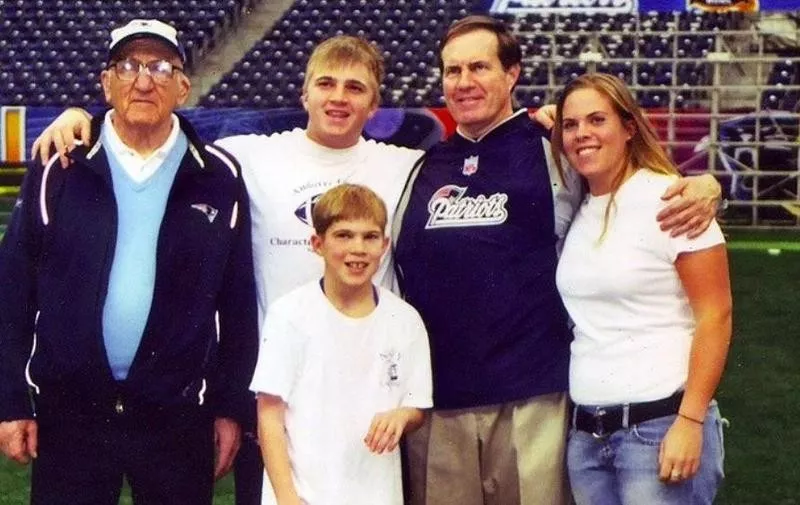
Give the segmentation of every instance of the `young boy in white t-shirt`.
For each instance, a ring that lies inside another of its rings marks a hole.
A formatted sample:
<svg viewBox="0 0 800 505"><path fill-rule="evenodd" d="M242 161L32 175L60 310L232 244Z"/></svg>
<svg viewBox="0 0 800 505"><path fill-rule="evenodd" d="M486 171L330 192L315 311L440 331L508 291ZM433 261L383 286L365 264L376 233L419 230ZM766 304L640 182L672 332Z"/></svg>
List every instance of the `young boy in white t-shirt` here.
<svg viewBox="0 0 800 505"><path fill-rule="evenodd" d="M316 204L311 215L315 231L311 239L312 249L324 259L324 276L281 297L269 307L262 332L262 342L251 388L258 396L258 433L267 474L262 497L262 504L351 505L399 505L403 503L399 452L397 448L401 435L421 425L424 409L432 406L430 362L427 335L417 311L384 288L373 285L371 280L390 241L386 235L387 213L385 205L375 193L362 185L344 184L327 191Z"/></svg>

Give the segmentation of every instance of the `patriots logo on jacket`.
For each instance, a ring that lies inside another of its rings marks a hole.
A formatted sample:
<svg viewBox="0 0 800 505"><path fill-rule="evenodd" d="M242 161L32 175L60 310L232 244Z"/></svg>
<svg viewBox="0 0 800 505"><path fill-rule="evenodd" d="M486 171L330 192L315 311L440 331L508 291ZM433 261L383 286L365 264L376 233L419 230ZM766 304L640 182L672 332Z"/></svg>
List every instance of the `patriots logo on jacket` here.
<svg viewBox="0 0 800 505"><path fill-rule="evenodd" d="M207 204L202 203L192 204L190 207L201 212L207 217L209 223L213 223L219 212L217 209Z"/></svg>
<svg viewBox="0 0 800 505"><path fill-rule="evenodd" d="M505 222L508 216L506 205L508 201L508 195L504 193L495 193L491 195L485 195L467 196L467 186L445 185L435 191L428 203L429 218L425 227L427 229L499 225Z"/></svg>
<svg viewBox="0 0 800 505"><path fill-rule="evenodd" d="M311 197L302 203L295 209L294 214L300 221L309 226L312 226L312 214L313 208L321 197L322 195L321 193Z"/></svg>

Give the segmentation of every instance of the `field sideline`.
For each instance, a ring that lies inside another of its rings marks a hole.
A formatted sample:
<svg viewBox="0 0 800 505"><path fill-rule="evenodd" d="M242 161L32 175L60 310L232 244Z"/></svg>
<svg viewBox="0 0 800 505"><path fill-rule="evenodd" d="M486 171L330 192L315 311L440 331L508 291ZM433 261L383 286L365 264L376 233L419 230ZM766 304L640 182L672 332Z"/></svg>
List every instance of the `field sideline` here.
<svg viewBox="0 0 800 505"><path fill-rule="evenodd" d="M796 460L800 447L800 376L797 370L797 358L800 354L798 323L800 319L800 304L796 298L800 276L800 232L771 232L731 231L729 235L731 272L734 295L734 340L725 376L718 395L723 416L729 420L730 426L726 431L726 481L716 503L720 505L797 505L800 468ZM27 470L0 458L0 505L27 505ZM233 505L232 480L229 476L219 484L215 501L216 505ZM123 497L122 504L132 503L127 497ZM779 253L770 253L769 249L780 249Z"/></svg>

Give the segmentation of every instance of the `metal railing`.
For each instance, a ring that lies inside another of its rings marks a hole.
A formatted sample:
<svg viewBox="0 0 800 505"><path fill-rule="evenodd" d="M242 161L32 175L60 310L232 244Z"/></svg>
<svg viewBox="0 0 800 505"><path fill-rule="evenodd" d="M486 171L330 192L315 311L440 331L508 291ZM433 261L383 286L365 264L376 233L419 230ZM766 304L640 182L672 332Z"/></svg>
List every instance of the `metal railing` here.
<svg viewBox="0 0 800 505"><path fill-rule="evenodd" d="M730 226L800 228L800 160L798 156L800 128L800 75L789 75L788 84L770 84L767 79L778 63L796 72L800 71L800 50L787 57L770 52L769 45L772 35L755 28L740 30L653 32L638 24L628 31L515 31L522 41L550 39L549 53L528 55L523 62L523 70L538 67L547 66L547 84L519 84L519 90L545 95L544 103L553 103L561 89L574 75L563 73L565 68L579 73L621 68L631 90L640 94L657 92L668 98L659 107L649 110L648 116L659 131L665 147L683 172L708 172L718 177L731 204L723 217ZM705 72L694 85L680 84L682 65L692 65ZM643 47L657 43L669 53L654 57L644 55ZM654 70L672 75L658 75L660 84L650 84L650 78L641 83L641 72ZM697 55L686 54L692 43L700 38L707 47ZM800 41L800 29L781 34L785 39ZM778 106L794 103L790 110L773 110L763 107L773 102ZM630 54L619 54L618 50L623 41L627 48L635 48ZM557 54L565 40L569 49L567 56Z"/></svg>

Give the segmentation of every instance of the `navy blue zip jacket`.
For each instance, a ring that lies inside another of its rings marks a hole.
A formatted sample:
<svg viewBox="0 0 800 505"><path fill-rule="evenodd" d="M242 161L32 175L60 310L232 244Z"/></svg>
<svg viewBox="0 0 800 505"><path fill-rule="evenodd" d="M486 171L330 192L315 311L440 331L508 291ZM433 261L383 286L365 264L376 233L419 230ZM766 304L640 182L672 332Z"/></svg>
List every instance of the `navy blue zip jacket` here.
<svg viewBox="0 0 800 505"><path fill-rule="evenodd" d="M141 341L126 380L116 382L110 371L102 333L102 315L116 239L117 209L106 154L99 140L92 148L78 147L72 152L73 166L63 171L53 157L45 167L36 165L27 172L10 224L0 248L0 421L71 414L103 417L124 412L152 417L161 412L166 420L175 414L233 418L241 423L249 417L253 399L248 387L257 356L258 334L248 198L235 160L217 147L203 144L186 120L178 118L189 143L171 189L158 238L155 285L152 306ZM92 126L92 138L99 139L103 115L97 116Z"/></svg>

